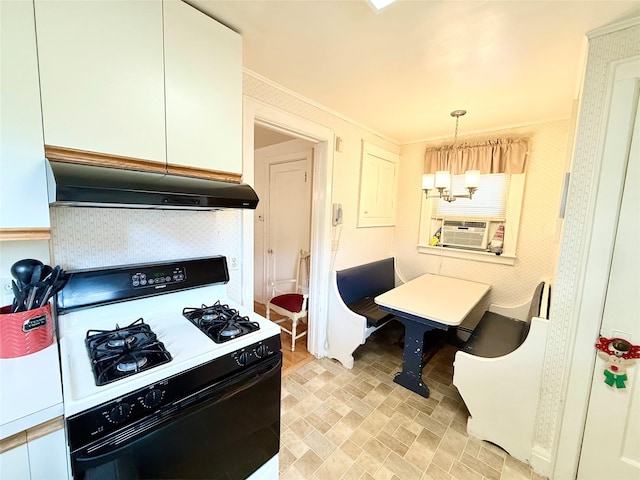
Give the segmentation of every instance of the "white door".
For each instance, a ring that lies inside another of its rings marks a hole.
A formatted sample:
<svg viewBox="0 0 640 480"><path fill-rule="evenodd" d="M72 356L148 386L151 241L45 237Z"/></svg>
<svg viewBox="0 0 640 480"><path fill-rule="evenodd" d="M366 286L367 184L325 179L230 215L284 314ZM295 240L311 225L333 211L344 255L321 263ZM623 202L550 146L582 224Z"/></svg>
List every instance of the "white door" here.
<svg viewBox="0 0 640 480"><path fill-rule="evenodd" d="M621 480L640 480L640 359L627 367L626 389L605 384L605 360L599 357L596 361L578 473L578 480L592 480L612 479ZM636 111L636 117L624 184L622 200L600 333L605 338L617 337L624 338L634 345L640 344L640 258L638 244L640 233L637 208L640 204L640 107Z"/></svg>
<svg viewBox="0 0 640 480"><path fill-rule="evenodd" d="M265 286L267 290L265 297L270 299L271 293L271 281L293 278L295 270L295 263L299 250L303 249L309 252L310 246L311 188L311 171L312 149L305 152L297 153L294 157L282 162L268 164L269 178L268 196L269 200L267 220L268 238L267 246Z"/></svg>

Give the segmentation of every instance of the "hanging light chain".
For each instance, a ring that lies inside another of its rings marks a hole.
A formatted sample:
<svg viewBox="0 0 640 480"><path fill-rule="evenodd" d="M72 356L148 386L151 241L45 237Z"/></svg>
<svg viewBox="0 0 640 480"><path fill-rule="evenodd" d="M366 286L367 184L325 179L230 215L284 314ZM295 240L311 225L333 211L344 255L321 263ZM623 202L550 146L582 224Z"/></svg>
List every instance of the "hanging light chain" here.
<svg viewBox="0 0 640 480"><path fill-rule="evenodd" d="M467 113L467 111L465 110L454 110L456 111L452 111L450 115L454 117L456 117L456 121L454 137L453 145L451 146L455 146L457 139L459 122L459 118Z"/></svg>
<svg viewBox="0 0 640 480"><path fill-rule="evenodd" d="M459 117L456 117L455 131L454 135L454 139L452 147L455 146L457 140L458 130L459 121Z"/></svg>
<svg viewBox="0 0 640 480"><path fill-rule="evenodd" d="M426 198L437 198L433 196L429 196L429 190L436 188L440 193L436 197L449 202L455 201L458 198L465 198L472 199L474 193L478 187L478 183L479 171L472 171L470 170L465 172L465 185L469 192L467 195L453 195L454 159L453 160L459 127L459 118L468 112L465 110L454 110L450 115L456 118L454 137L453 143L451 147L451 155L449 158L449 171L437 171L435 176L432 174L423 174L422 181L423 189ZM448 177L448 187L443 185L442 181ZM468 174L475 174L475 176Z"/></svg>

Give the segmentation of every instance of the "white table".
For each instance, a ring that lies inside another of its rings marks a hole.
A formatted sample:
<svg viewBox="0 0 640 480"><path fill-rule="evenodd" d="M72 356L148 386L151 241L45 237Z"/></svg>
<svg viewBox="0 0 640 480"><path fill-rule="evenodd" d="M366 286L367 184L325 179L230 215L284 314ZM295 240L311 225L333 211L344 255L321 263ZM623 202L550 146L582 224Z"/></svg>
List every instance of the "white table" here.
<svg viewBox="0 0 640 480"><path fill-rule="evenodd" d="M374 300L382 309L396 315L405 327L405 333L403 357L403 369L395 375L395 382L425 397L429 397L429 389L422 379L422 358L424 350L424 333L437 329L446 331L449 327L458 326L491 289L490 285L449 277L430 274L425 274L374 298Z"/></svg>

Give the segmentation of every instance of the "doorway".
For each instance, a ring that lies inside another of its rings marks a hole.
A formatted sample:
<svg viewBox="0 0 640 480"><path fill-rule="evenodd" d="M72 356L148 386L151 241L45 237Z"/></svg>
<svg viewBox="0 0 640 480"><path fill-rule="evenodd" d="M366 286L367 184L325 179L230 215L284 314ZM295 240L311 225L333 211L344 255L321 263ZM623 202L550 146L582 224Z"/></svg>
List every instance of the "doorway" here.
<svg viewBox="0 0 640 480"><path fill-rule="evenodd" d="M313 143L287 136L256 124L254 128L254 187L261 201L255 213L254 234L254 310L264 312L266 303L274 295L271 286L274 282L293 278L299 251L303 250L309 252L311 247L311 211ZM289 355L285 349L284 367L289 363L296 364L309 358L306 337L301 337L296 343L296 353ZM299 334L307 330L307 322L313 322L312 317L299 325ZM282 333L282 345L290 345L291 340L288 333ZM274 320L281 318L275 314ZM308 285L307 277L303 284Z"/></svg>
<svg viewBox="0 0 640 480"><path fill-rule="evenodd" d="M311 212L313 143L307 141L285 136L285 140L269 144L256 140L268 138L268 128L255 126L256 138L254 156L254 187L261 201L255 211L254 232L254 299L264 305L271 295L270 286L272 281L293 277L297 253L301 250L310 251L311 243Z"/></svg>
<svg viewBox="0 0 640 480"><path fill-rule="evenodd" d="M331 184L334 156L333 148L335 136L330 129L245 96L243 115L243 163L244 181L255 186L255 145L256 125L262 129L267 129L287 137L283 141L297 140L309 142L313 147L312 159L310 235L311 271L309 282L310 298L314 298L309 307L309 322L307 346L310 354L317 357L325 356L324 347L326 336L329 268L331 249ZM243 287L242 298L245 305L254 304L254 281L256 268L260 269L252 255L248 254L243 256ZM243 252L255 252L254 232L259 219L255 212L249 212L243 216Z"/></svg>

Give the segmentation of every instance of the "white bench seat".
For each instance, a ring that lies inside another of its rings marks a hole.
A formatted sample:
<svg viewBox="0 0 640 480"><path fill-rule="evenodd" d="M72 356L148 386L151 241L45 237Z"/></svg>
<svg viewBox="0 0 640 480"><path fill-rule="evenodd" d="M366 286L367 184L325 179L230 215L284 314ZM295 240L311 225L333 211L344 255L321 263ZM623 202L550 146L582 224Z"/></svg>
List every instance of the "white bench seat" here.
<svg viewBox="0 0 640 480"><path fill-rule="evenodd" d="M337 272L333 272L329 298L328 326L326 352L327 356L338 360L347 368L353 368L354 360L353 353L357 347L365 343L366 339L375 331L390 321L394 316L380 309L372 298L395 287L395 262L393 257L341 270Z"/></svg>
<svg viewBox="0 0 640 480"><path fill-rule="evenodd" d="M455 356L453 381L470 413L466 429L470 436L496 444L521 461L528 463L531 453L548 326L549 285L545 283L529 304L529 309L520 306L512 309L492 305L480 321L464 347ZM530 317L522 319L509 317L510 311L520 315L528 309Z"/></svg>

